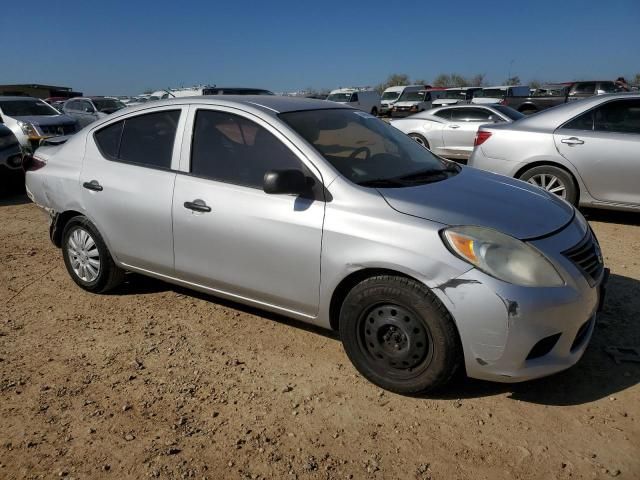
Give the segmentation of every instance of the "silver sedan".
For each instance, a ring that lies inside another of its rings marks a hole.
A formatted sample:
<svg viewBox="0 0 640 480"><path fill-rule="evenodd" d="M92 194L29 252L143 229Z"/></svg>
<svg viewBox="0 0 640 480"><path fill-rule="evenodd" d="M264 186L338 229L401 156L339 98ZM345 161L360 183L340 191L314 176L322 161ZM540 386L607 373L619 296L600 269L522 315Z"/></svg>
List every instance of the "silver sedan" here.
<svg viewBox="0 0 640 480"><path fill-rule="evenodd" d="M640 94L614 94L599 96L569 103L549 109L511 124L486 126L481 127L476 138L476 146L468 163L474 167L521 179L557 195L576 205L621 210L640 210L640 189L637 184L640 177Z"/></svg>
<svg viewBox="0 0 640 480"><path fill-rule="evenodd" d="M598 244L582 215L566 202L536 187L440 159L394 128L367 113L324 101L269 96L219 97L179 98L122 110L91 125L62 145L41 147L25 164L28 195L51 215L50 238L61 250L65 266L76 285L92 293L107 292L126 280L125 272L136 272L338 331L348 356L363 376L386 389L403 393L423 391L445 384L459 368L474 377L512 383L568 369L580 359L590 340L606 274Z"/></svg>
<svg viewBox="0 0 640 480"><path fill-rule="evenodd" d="M391 120L391 124L436 154L446 158L463 161L467 160L473 151L475 135L479 127L484 124L491 123L497 124L510 122L523 118L523 114L509 107L500 105L483 106L473 105L456 105L430 109L402 119Z"/></svg>

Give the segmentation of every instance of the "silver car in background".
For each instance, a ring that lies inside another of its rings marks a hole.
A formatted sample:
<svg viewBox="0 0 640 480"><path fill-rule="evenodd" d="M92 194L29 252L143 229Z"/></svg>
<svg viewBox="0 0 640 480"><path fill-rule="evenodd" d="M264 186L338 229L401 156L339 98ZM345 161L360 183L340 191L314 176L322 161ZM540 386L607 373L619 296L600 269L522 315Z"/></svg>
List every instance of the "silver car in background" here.
<svg viewBox="0 0 640 480"><path fill-rule="evenodd" d="M475 148L469 162L470 166L523 180L558 195L573 204L591 207L624 210L640 210L640 94L609 94L571 102L541 112L512 124L496 125L485 125L478 131Z"/></svg>
<svg viewBox="0 0 640 480"><path fill-rule="evenodd" d="M510 107L499 105L453 105L444 107L435 108L412 115L406 118L390 120L391 124L434 153L447 158L462 161L466 161L473 151L476 132L481 125L489 123L496 124L515 121L525 116Z"/></svg>
<svg viewBox="0 0 640 480"><path fill-rule="evenodd" d="M75 284L96 294L114 288L123 281L125 271L140 273L339 331L346 352L358 371L373 382L394 392L411 393L443 386L462 365L469 376L505 382L523 381L563 370L578 362L590 341L606 273L597 241L581 214L564 201L531 185L440 159L396 129L365 112L325 101L273 96L211 97L162 100L120 111L91 125L62 145L43 147L25 163L28 196L52 215L50 233Z"/></svg>

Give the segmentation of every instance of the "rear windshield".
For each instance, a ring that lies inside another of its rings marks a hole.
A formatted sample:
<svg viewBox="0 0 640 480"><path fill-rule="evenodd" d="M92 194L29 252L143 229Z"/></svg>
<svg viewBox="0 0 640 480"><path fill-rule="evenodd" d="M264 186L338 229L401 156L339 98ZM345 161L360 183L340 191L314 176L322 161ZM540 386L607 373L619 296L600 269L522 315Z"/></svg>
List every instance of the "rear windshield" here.
<svg viewBox="0 0 640 480"><path fill-rule="evenodd" d="M493 108L509 118L514 121L524 117L524 114L510 107L502 105L492 105L492 109Z"/></svg>
<svg viewBox="0 0 640 480"><path fill-rule="evenodd" d="M93 102L98 111L106 113L112 113L116 111L125 107L125 105L121 101L114 99L92 99Z"/></svg>
<svg viewBox="0 0 640 480"><path fill-rule="evenodd" d="M9 117L32 116L49 116L58 115L61 114L44 101L35 99L15 100L0 100L0 107L3 113Z"/></svg>

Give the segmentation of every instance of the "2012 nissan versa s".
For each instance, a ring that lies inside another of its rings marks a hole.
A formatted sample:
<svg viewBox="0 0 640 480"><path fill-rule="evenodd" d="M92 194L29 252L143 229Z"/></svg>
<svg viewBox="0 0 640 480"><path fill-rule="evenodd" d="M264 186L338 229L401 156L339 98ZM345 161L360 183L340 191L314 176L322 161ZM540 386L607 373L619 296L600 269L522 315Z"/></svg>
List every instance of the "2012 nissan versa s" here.
<svg viewBox="0 0 640 480"><path fill-rule="evenodd" d="M41 147L25 164L28 195L51 214L50 238L62 251L65 265L74 282L89 292L106 292L121 283L125 271L136 272L338 330L348 356L363 376L385 389L403 393L424 391L446 383L462 365L470 377L507 382L521 381L558 372L578 362L590 339L606 273L596 238L581 214L556 196L524 182L457 165L437 157L393 127L364 112L312 99L246 97L180 98L122 110L87 127L62 145Z"/></svg>

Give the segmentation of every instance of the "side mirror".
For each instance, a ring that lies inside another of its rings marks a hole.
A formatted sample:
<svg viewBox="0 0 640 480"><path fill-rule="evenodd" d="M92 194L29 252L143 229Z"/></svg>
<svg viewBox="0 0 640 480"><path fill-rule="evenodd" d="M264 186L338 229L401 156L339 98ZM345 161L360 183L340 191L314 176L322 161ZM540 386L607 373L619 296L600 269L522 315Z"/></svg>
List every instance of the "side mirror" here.
<svg viewBox="0 0 640 480"><path fill-rule="evenodd" d="M309 186L307 182L307 179L301 170L270 170L265 173L263 187L264 192L268 194L294 194L298 195L306 193L309 191Z"/></svg>

